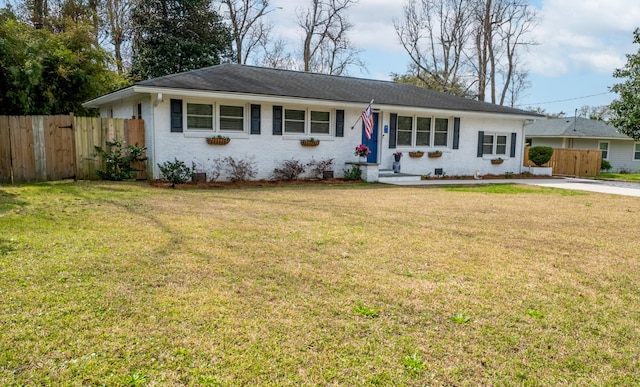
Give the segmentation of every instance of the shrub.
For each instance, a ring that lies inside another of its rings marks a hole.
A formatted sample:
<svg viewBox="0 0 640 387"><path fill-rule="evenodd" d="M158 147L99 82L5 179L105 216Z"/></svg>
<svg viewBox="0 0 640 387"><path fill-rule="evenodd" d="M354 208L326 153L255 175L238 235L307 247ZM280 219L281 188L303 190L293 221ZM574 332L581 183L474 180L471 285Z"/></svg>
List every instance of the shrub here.
<svg viewBox="0 0 640 387"><path fill-rule="evenodd" d="M349 169L345 169L344 172L344 180L350 181L351 180L360 180L362 175L362 171L356 164Z"/></svg>
<svg viewBox="0 0 640 387"><path fill-rule="evenodd" d="M228 156L223 160L226 164L226 170L230 176L230 180L234 182L239 181L245 181L255 177L258 171L255 163L254 158L248 159L247 158L239 160L234 159L232 156Z"/></svg>
<svg viewBox="0 0 640 387"><path fill-rule="evenodd" d="M533 162L537 166L541 166L547 163L551 158L553 154L553 148L545 146L534 146L529 149L529 160Z"/></svg>
<svg viewBox="0 0 640 387"><path fill-rule="evenodd" d="M174 158L174 162L167 161L162 164L157 164L165 180L171 183L170 187L175 188L175 184L181 184L186 182L190 180L193 169L188 167L185 163Z"/></svg>
<svg viewBox="0 0 640 387"><path fill-rule="evenodd" d="M602 159L601 162L601 170L607 171L611 170L612 167L609 161Z"/></svg>
<svg viewBox="0 0 640 387"><path fill-rule="evenodd" d="M100 156L105 163L105 169L99 169L95 172L104 180L119 181L133 178L138 169L132 167L133 162L146 161L148 157L142 156L146 150L146 147L138 147L137 144L124 147L124 142L118 139L106 142L107 151L98 146L94 146L95 152L93 156Z"/></svg>
<svg viewBox="0 0 640 387"><path fill-rule="evenodd" d="M291 159L292 160L287 160L282 163L281 167L275 168L273 172L275 180L289 180L287 181L298 179L299 176L305 172L305 166L297 160Z"/></svg>
<svg viewBox="0 0 640 387"><path fill-rule="evenodd" d="M311 174L313 178L323 179L326 171L331 171L333 164L334 158L330 158L328 159L315 161L317 160L313 159L306 165L311 167Z"/></svg>
<svg viewBox="0 0 640 387"><path fill-rule="evenodd" d="M193 173L194 172L202 172L206 173L208 180L214 182L220 177L224 168L224 160L220 158L216 158L212 159L208 159L206 162L196 161Z"/></svg>

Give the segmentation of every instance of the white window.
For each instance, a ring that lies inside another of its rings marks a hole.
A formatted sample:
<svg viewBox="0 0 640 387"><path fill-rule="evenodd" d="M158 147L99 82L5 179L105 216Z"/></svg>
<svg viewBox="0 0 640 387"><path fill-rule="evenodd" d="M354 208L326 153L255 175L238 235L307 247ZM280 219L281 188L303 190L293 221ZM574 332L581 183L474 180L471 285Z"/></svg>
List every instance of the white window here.
<svg viewBox="0 0 640 387"><path fill-rule="evenodd" d="M330 134L330 113L325 111L311 111L310 115L311 119L310 134Z"/></svg>
<svg viewBox="0 0 640 387"><path fill-rule="evenodd" d="M284 109L284 134L328 135L330 134L331 122L331 115L329 111L323 111L300 109Z"/></svg>
<svg viewBox="0 0 640 387"><path fill-rule="evenodd" d="M607 160L608 158L609 142L599 142L599 148L602 152L602 159Z"/></svg>
<svg viewBox="0 0 640 387"><path fill-rule="evenodd" d="M207 104L187 103L187 129L192 130L213 130L213 105Z"/></svg>
<svg viewBox="0 0 640 387"><path fill-rule="evenodd" d="M507 154L508 136L507 134L495 133L484 133L482 146L483 150L483 155L498 156L504 156Z"/></svg>
<svg viewBox="0 0 640 387"><path fill-rule="evenodd" d="M634 147L634 160L640 160L640 143L636 143Z"/></svg>
<svg viewBox="0 0 640 387"><path fill-rule="evenodd" d="M423 146L446 147L449 145L449 118L422 117L418 116L399 116L397 117L396 134L396 142L397 146Z"/></svg>
<svg viewBox="0 0 640 387"><path fill-rule="evenodd" d="M193 103L190 102L186 104L186 129L193 131L233 132L238 133L246 131L247 121L247 109L245 105L240 105Z"/></svg>
<svg viewBox="0 0 640 387"><path fill-rule="evenodd" d="M242 106L220 105L219 112L219 131L227 131L240 132L244 131L244 107Z"/></svg>

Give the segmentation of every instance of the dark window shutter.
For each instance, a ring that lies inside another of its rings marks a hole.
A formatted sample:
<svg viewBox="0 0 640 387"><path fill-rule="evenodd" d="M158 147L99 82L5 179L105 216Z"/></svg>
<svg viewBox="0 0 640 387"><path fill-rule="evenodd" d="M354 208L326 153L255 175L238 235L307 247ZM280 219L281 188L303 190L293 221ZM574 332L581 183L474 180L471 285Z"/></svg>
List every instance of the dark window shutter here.
<svg viewBox="0 0 640 387"><path fill-rule="evenodd" d="M260 122L261 116L261 105L255 104L251 104L251 124L250 133L253 134L260 134L261 132Z"/></svg>
<svg viewBox="0 0 640 387"><path fill-rule="evenodd" d="M453 139L453 144L452 148L455 149L459 149L460 128L460 118L455 116L454 120Z"/></svg>
<svg viewBox="0 0 640 387"><path fill-rule="evenodd" d="M511 145L510 153L510 157L515 157L516 155L516 145L517 133L515 132L514 131L511 135L511 142L510 147Z"/></svg>
<svg viewBox="0 0 640 387"><path fill-rule="evenodd" d="M336 121L335 136L338 137L344 137L344 110L336 110Z"/></svg>
<svg viewBox="0 0 640 387"><path fill-rule="evenodd" d="M477 157L482 157L483 155L483 147L484 131L479 131L478 134L477 154Z"/></svg>
<svg viewBox="0 0 640 387"><path fill-rule="evenodd" d="M283 114L282 106L273 106L273 135L282 135Z"/></svg>
<svg viewBox="0 0 640 387"><path fill-rule="evenodd" d="M182 105L182 100L175 99L171 99L170 102L171 128L171 132L183 132L183 128Z"/></svg>
<svg viewBox="0 0 640 387"><path fill-rule="evenodd" d="M397 118L397 114L395 113L391 113L390 115L389 136L389 148L391 149L395 149L396 147L396 140Z"/></svg>

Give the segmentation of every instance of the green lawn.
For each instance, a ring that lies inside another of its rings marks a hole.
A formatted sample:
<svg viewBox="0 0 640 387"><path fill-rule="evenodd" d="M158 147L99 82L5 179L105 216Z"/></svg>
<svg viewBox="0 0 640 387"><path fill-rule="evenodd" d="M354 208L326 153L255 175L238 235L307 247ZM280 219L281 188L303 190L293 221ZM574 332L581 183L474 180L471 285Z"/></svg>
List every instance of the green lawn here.
<svg viewBox="0 0 640 387"><path fill-rule="evenodd" d="M523 186L503 186L468 188L415 188L379 186L293 187L240 189L180 190L153 188L141 183L64 182L0 188L0 385L100 385L119 386L212 385L245 386L266 385L640 385L640 237L640 202L638 198Z"/></svg>
<svg viewBox="0 0 640 387"><path fill-rule="evenodd" d="M610 179L626 181L636 181L640 182L640 174L637 173L633 174L627 174L604 172L599 175L598 174L598 178L606 179Z"/></svg>

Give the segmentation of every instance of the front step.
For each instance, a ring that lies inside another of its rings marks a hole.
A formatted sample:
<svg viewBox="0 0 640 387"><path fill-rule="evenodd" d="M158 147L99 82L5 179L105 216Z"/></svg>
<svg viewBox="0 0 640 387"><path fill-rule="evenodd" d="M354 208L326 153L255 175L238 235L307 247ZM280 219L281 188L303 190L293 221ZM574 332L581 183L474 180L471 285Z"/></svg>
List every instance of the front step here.
<svg viewBox="0 0 640 387"><path fill-rule="evenodd" d="M384 183L405 182L420 181L422 176L402 173L395 173L391 170L380 170L379 173L378 180L380 183Z"/></svg>

